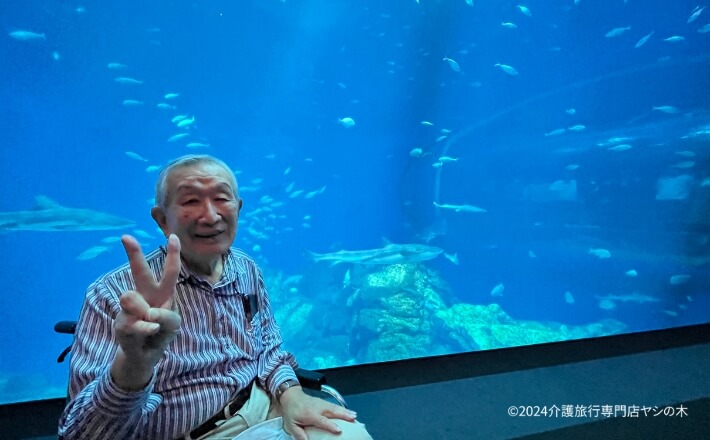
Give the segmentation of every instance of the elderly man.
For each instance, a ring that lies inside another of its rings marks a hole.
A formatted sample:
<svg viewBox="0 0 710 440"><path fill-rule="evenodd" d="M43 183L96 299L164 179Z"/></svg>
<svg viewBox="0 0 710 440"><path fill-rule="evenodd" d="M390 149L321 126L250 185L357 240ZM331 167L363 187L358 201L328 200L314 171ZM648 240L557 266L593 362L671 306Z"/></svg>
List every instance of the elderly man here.
<svg viewBox="0 0 710 440"><path fill-rule="evenodd" d="M161 171L156 187L156 204L150 213L168 239L167 244L144 256L137 241L128 235L121 238L130 262L99 278L88 289L76 331L70 375L70 400L60 421L59 434L62 439L230 439L251 426L282 416L283 437L314 440L322 438L371 439L354 412L303 393L294 372L295 358L281 349L282 339L272 311L260 269L251 258L231 246L238 230L238 215L242 205L235 176L225 163L211 156L190 156L174 160Z"/></svg>

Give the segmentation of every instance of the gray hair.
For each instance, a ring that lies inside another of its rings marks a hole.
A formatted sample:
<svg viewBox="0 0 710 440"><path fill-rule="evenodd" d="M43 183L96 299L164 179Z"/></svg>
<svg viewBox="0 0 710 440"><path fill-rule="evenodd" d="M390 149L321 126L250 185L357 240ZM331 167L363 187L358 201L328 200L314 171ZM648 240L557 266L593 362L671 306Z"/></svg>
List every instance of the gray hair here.
<svg viewBox="0 0 710 440"><path fill-rule="evenodd" d="M215 157L208 155L204 155L188 154L172 160L161 170L156 184L155 193L155 205L164 209L167 207L167 180L171 172L176 169L194 166L202 164L210 164L218 166L227 171L232 180L232 190L237 196L237 180L231 168L223 161Z"/></svg>

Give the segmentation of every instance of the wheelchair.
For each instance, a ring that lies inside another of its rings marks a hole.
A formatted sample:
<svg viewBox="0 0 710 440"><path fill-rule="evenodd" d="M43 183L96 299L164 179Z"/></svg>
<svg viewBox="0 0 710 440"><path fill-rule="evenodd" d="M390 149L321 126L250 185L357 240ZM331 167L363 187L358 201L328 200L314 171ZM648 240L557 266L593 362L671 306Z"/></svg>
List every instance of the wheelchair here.
<svg viewBox="0 0 710 440"><path fill-rule="evenodd" d="M297 378L304 391L311 395L333 401L343 407L349 409L345 400L341 394L334 388L326 384L326 378L324 374L316 371L299 368L295 370ZM76 321L58 321L54 327L54 331L58 333L74 335L77 323ZM61 353L57 359L58 364L64 362L67 356L70 352L73 344L69 344Z"/></svg>

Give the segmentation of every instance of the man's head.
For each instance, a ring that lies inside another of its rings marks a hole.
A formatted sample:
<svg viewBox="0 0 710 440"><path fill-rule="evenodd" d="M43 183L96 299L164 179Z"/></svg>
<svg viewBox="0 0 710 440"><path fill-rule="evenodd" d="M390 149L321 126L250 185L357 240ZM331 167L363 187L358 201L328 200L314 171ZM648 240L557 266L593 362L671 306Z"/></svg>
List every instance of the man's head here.
<svg viewBox="0 0 710 440"><path fill-rule="evenodd" d="M243 202L238 196L238 189L236 179L232 171L223 161L208 155L187 155L171 161L160 173L156 187L155 205L151 213L166 237L173 233L180 237L182 258L194 269L203 268L210 265L229 249L235 238L238 226L238 214Z"/></svg>

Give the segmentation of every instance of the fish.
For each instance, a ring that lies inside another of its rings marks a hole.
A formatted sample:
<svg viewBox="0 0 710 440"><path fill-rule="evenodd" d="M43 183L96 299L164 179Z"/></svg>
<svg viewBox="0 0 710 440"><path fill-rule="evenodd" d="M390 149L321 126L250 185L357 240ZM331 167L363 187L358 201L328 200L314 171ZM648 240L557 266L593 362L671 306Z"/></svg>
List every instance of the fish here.
<svg viewBox="0 0 710 440"><path fill-rule="evenodd" d="M588 254L593 255L599 258L600 259L606 259L611 257L611 253L607 249L599 248L593 248L589 249Z"/></svg>
<svg viewBox="0 0 710 440"><path fill-rule="evenodd" d="M695 161L684 161L669 165L674 168L681 169L686 169L691 168L695 166Z"/></svg>
<svg viewBox="0 0 710 440"><path fill-rule="evenodd" d="M143 81L132 78L126 77L118 77L114 79L114 81L120 84L127 84L138 85L143 84Z"/></svg>
<svg viewBox="0 0 710 440"><path fill-rule="evenodd" d="M517 25L511 22L501 22L501 26L508 29L516 29L517 27Z"/></svg>
<svg viewBox="0 0 710 440"><path fill-rule="evenodd" d="M49 232L113 230L130 228L135 225L134 221L98 211L88 209L72 208L61 205L47 196L40 195L35 197L36 209L25 211L0 212L0 231L36 231Z"/></svg>
<svg viewBox="0 0 710 440"><path fill-rule="evenodd" d="M503 296L504 289L504 285L503 283L499 283L491 290L490 295L493 296Z"/></svg>
<svg viewBox="0 0 710 440"><path fill-rule="evenodd" d="M686 37L675 35L664 39L663 40L663 41L672 42L677 42L684 41Z"/></svg>
<svg viewBox="0 0 710 440"><path fill-rule="evenodd" d="M345 288L349 287L351 282L351 278L350 269L347 269L343 279L343 288Z"/></svg>
<svg viewBox="0 0 710 440"><path fill-rule="evenodd" d="M343 117L345 118L340 118L339 117L338 122L346 128L351 128L356 125L355 124L355 120L350 117Z"/></svg>
<svg viewBox="0 0 710 440"><path fill-rule="evenodd" d="M131 99L127 99L123 101L122 100L122 105L128 107L135 107L144 105L144 102L137 100Z"/></svg>
<svg viewBox="0 0 710 440"><path fill-rule="evenodd" d="M476 206L466 204L462 205L442 204L436 202L432 202L435 206L441 209L448 209L452 210L456 212L465 212L480 213L484 213L488 211L484 209Z"/></svg>
<svg viewBox="0 0 710 440"><path fill-rule="evenodd" d="M413 157L421 157L423 154L423 149L421 148L415 148L411 150L409 154Z"/></svg>
<svg viewBox="0 0 710 440"><path fill-rule="evenodd" d="M188 117L187 115L178 115L174 117L171 120L172 123L177 123Z"/></svg>
<svg viewBox="0 0 710 440"><path fill-rule="evenodd" d="M134 152L130 151L126 151L125 154L129 157L136 160L148 162L146 161L149 161L138 154Z"/></svg>
<svg viewBox="0 0 710 440"><path fill-rule="evenodd" d="M447 62L447 63L452 70L456 72L461 72L461 69L458 63L454 60L450 58L444 56L443 61Z"/></svg>
<svg viewBox="0 0 710 440"><path fill-rule="evenodd" d="M116 62L112 62L107 64L107 67L112 70L124 70L128 67L126 65L121 63Z"/></svg>
<svg viewBox="0 0 710 440"><path fill-rule="evenodd" d="M633 147L629 144L620 144L607 148L610 151L616 151L614 152L625 151L630 149Z"/></svg>
<svg viewBox="0 0 710 440"><path fill-rule="evenodd" d="M697 6L687 20L687 23L690 23L697 19L700 14L702 13L705 8L703 5L703 7Z"/></svg>
<svg viewBox="0 0 710 440"><path fill-rule="evenodd" d="M434 124L428 121L421 121L420 124L426 126L433 126Z"/></svg>
<svg viewBox="0 0 710 440"><path fill-rule="evenodd" d="M195 122L195 117L193 116L189 119L185 118L177 122L177 127L183 128L191 125Z"/></svg>
<svg viewBox="0 0 710 440"><path fill-rule="evenodd" d="M618 36L630 30L631 29L630 25L625 27L621 27L615 28L609 31L605 34L605 37L610 38Z"/></svg>
<svg viewBox="0 0 710 440"><path fill-rule="evenodd" d="M576 113L576 109L574 108L568 108L570 109L566 109L565 112L566 113L569 115L574 115Z"/></svg>
<svg viewBox="0 0 710 440"><path fill-rule="evenodd" d="M465 0L466 4L470 6L473 6L474 4L473 0Z"/></svg>
<svg viewBox="0 0 710 440"><path fill-rule="evenodd" d="M566 129L562 128L558 128L544 134L546 136L556 136L565 133Z"/></svg>
<svg viewBox="0 0 710 440"><path fill-rule="evenodd" d="M614 301L607 299L603 299L599 300L598 305L601 309L606 310L612 310L616 308L616 304Z"/></svg>
<svg viewBox="0 0 710 440"><path fill-rule="evenodd" d="M444 257L456 265L459 265L459 261L457 253L452 254L444 253Z"/></svg>
<svg viewBox="0 0 710 440"><path fill-rule="evenodd" d="M645 44L650 38L652 36L654 32L653 31L651 32L640 39L637 42L634 47L637 48L638 48Z"/></svg>
<svg viewBox="0 0 710 440"><path fill-rule="evenodd" d="M316 262L327 261L334 265L342 263L360 264L367 265L392 264L406 264L417 263L433 259L443 253L443 249L433 246L421 244L396 244L386 241L386 245L381 248L375 249L350 251L345 250L324 254L309 252L312 259Z"/></svg>
<svg viewBox="0 0 710 440"><path fill-rule="evenodd" d="M181 95L178 93L166 93L168 94L164 95L164 99L169 99L167 100L174 99L175 99L179 97Z"/></svg>
<svg viewBox="0 0 710 440"><path fill-rule="evenodd" d="M706 24L697 30L698 33L706 33L710 32L710 23L708 23Z"/></svg>
<svg viewBox="0 0 710 440"><path fill-rule="evenodd" d="M77 256L77 260L83 261L95 258L111 249L111 246L106 246L98 245L87 249Z"/></svg>
<svg viewBox="0 0 710 440"><path fill-rule="evenodd" d="M568 304L572 304L576 301L575 300L571 292L570 291L566 291L564 295L565 299L565 302Z"/></svg>
<svg viewBox="0 0 710 440"><path fill-rule="evenodd" d="M151 239L155 238L152 235L145 231L141 229L135 229L133 231L135 235L143 238Z"/></svg>
<svg viewBox="0 0 710 440"><path fill-rule="evenodd" d="M501 70L509 75L514 76L518 75L518 71L514 68L511 66L503 64L497 63L493 66L495 67L499 67Z"/></svg>
<svg viewBox="0 0 710 440"><path fill-rule="evenodd" d="M669 105L664 105L662 106L656 106L652 107L652 110L657 111L668 114L676 114L680 112L680 111L677 107Z"/></svg>
<svg viewBox="0 0 710 440"><path fill-rule="evenodd" d="M669 281L671 285L678 285L686 283L691 277L689 277L691 276L686 274L682 274L680 275L674 275L670 277Z"/></svg>
<svg viewBox="0 0 710 440"><path fill-rule="evenodd" d="M527 16L531 17L532 15L530 9L523 5L518 5L516 6L520 11L520 12Z"/></svg>
<svg viewBox="0 0 710 440"><path fill-rule="evenodd" d="M444 165L442 164L444 163L436 161L438 162L433 163L432 166L432 167L436 168L440 168Z"/></svg>
<svg viewBox="0 0 710 440"><path fill-rule="evenodd" d="M582 131L586 129L586 126L581 124L579 124L569 127L568 128L569 131Z"/></svg>
<svg viewBox="0 0 710 440"><path fill-rule="evenodd" d="M151 173L149 172L154 172L159 171L162 167L158 165L151 165L146 168L145 171Z"/></svg>
<svg viewBox="0 0 710 440"><path fill-rule="evenodd" d="M176 134L167 139L168 142L174 142L178 140L182 139L190 135L188 134L190 133L180 133Z"/></svg>
<svg viewBox="0 0 710 440"><path fill-rule="evenodd" d="M157 106L157 108L164 110L174 110L176 107L166 103L158 103Z"/></svg>
<svg viewBox="0 0 710 440"><path fill-rule="evenodd" d="M636 270L632 269L631 269L625 272L626 277L627 276L630 277L634 277L638 276L638 272Z"/></svg>
<svg viewBox="0 0 710 440"><path fill-rule="evenodd" d="M594 296L600 300L605 300L619 302L632 302L641 304L644 303L654 302L658 302L661 300L658 298L634 292L632 294L620 295L616 295L612 294L604 296Z"/></svg>
<svg viewBox="0 0 710 440"><path fill-rule="evenodd" d="M30 31L24 30L17 30L15 31L9 32L9 36L14 39L22 41L46 40L46 35L43 33L38 33Z"/></svg>
<svg viewBox="0 0 710 440"><path fill-rule="evenodd" d="M193 142L186 144L187 149L188 148L206 148L210 147L210 144L208 144L200 142Z"/></svg>
<svg viewBox="0 0 710 440"><path fill-rule="evenodd" d="M447 156L443 156L439 158L438 161L442 163L450 162L454 162L459 160L459 158L455 158Z"/></svg>

